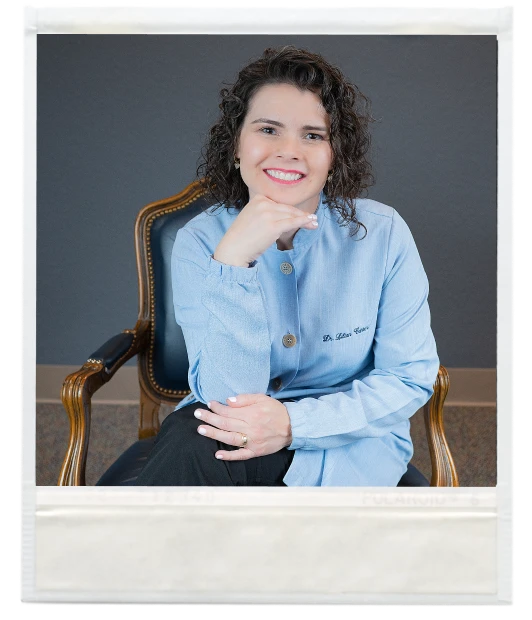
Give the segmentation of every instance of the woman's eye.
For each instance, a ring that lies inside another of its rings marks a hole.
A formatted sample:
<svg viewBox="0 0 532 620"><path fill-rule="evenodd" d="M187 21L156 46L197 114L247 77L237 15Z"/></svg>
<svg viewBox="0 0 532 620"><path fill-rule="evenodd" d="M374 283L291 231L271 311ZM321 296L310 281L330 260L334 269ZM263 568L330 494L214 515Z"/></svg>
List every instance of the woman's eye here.
<svg viewBox="0 0 532 620"><path fill-rule="evenodd" d="M275 128L271 127L263 127L259 129L259 132L265 133L265 135L273 135L269 133L270 131L275 132ZM307 136L311 136L313 137L311 141L316 141L316 139L320 140L324 140L323 136L319 134L313 133L308 133Z"/></svg>

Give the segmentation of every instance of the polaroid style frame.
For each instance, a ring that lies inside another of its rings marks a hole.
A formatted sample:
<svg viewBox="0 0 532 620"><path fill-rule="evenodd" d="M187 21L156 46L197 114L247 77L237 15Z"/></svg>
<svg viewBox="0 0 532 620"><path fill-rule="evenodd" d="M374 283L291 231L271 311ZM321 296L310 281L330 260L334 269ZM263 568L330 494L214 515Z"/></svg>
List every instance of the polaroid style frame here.
<svg viewBox="0 0 532 620"><path fill-rule="evenodd" d="M26 307L35 308L36 168L36 34L285 34L351 34L498 35L498 211L506 214L498 219L498 347L497 406L505 412L498 424L498 480L496 488L262 488L35 487L35 334L31 315L25 314L23 502L23 601L85 602L276 603L480 603L503 604L511 602L511 429L508 415L511 409L511 182L511 95L512 9L371 9L283 10L282 21L266 10L212 9L202 14L199 9L25 9L25 291Z"/></svg>

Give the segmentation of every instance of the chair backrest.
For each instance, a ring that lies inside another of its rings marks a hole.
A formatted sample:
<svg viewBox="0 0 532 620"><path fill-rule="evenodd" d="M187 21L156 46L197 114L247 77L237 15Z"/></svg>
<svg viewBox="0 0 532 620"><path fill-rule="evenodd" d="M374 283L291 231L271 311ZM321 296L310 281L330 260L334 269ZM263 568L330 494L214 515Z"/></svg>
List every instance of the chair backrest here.
<svg viewBox="0 0 532 620"><path fill-rule="evenodd" d="M148 320L150 324L149 339L148 345L138 357L140 380L152 398L169 402L178 402L185 394L189 393L188 380L188 359L184 340L181 329L175 320L171 276L171 254L177 231L191 219L213 204L205 197L205 193L198 182L194 182L178 195L148 205L142 209L137 218L135 230L139 284L139 320Z"/></svg>

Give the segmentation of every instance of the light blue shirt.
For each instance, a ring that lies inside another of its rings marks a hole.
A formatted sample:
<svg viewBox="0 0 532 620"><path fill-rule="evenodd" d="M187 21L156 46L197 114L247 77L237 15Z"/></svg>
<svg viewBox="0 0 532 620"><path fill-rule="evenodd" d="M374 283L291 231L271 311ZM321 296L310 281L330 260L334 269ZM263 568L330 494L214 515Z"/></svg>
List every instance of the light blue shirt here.
<svg viewBox="0 0 532 620"><path fill-rule="evenodd" d="M217 401L225 405L227 397L247 393L262 393L285 402L292 428L291 449L296 452L283 482L288 486L396 486L413 455L409 418L430 399L439 364L427 300L429 287L416 245L407 224L394 208L370 199L357 199L357 217L368 229L364 239L362 227L356 237L349 237L348 228L339 226L338 215L327 207L323 191L317 213L317 230L300 229L294 237L292 250L280 251L275 242L249 268L226 265L211 258L219 242L239 213L237 209L210 209L192 219L177 234L172 255L172 275L175 317L183 332L189 360L189 384L192 392L175 409L197 402Z"/></svg>

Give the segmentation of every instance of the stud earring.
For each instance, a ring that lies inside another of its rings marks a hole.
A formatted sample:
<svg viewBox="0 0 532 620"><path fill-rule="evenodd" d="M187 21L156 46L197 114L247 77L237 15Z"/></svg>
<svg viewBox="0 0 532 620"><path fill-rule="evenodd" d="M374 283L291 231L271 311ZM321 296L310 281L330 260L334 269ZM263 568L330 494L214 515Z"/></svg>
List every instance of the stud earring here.
<svg viewBox="0 0 532 620"><path fill-rule="evenodd" d="M332 178L332 171L327 177L327 182L331 182Z"/></svg>
<svg viewBox="0 0 532 620"><path fill-rule="evenodd" d="M235 160L235 164L234 162L235 169L239 169L240 167L240 161L236 159Z"/></svg>

